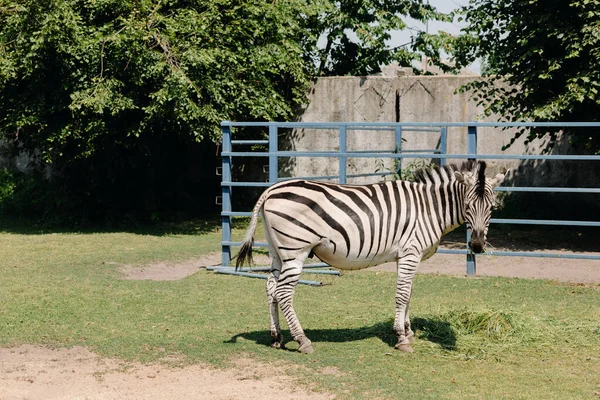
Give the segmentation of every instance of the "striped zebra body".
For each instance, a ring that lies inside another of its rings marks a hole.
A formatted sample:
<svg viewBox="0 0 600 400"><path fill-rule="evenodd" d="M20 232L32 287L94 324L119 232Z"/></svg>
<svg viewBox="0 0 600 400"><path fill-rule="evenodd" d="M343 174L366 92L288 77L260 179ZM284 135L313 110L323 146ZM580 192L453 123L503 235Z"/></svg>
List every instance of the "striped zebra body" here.
<svg viewBox="0 0 600 400"><path fill-rule="evenodd" d="M347 270L361 269L391 261L398 262L398 277L396 295L396 321L393 327L398 336L397 348L412 352L409 342L412 337L408 312L412 281L420 261L433 255L442 235L458 227L466 220L473 232L474 242L469 245L477 252L483 251L494 197L493 187L501 182L505 175L499 174L493 179L485 179L485 162L468 162L461 167L449 166L418 171L416 182L392 181L369 185L346 185L300 180L283 181L272 186L263 193L255 206L251 222L236 263L238 267L250 258L259 211L262 215L265 232L273 262L270 275L267 281L267 293L271 314L271 332L274 347L282 347L277 306L281 307L293 337L300 345L300 351L311 352L313 347L304 334L292 305L294 290L306 258L313 255L334 267Z"/></svg>

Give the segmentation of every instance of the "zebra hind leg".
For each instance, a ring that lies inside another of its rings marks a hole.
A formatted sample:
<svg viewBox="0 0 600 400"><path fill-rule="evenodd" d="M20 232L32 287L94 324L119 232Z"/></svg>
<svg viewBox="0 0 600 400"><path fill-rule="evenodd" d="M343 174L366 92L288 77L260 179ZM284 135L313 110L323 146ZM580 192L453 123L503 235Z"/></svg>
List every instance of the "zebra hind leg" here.
<svg viewBox="0 0 600 400"><path fill-rule="evenodd" d="M278 302L290 330L292 337L299 345L298 351L302 353L310 353L314 352L311 341L306 336L301 326L296 313L293 307L293 296L302 270L304 257L302 260L296 259L289 261L283 262L282 270L275 291L275 300Z"/></svg>
<svg viewBox="0 0 600 400"><path fill-rule="evenodd" d="M279 306L275 296L275 292L281 271L282 262L279 256L274 256L270 273L268 277L266 287L267 297L270 313L270 331L272 340L271 347L278 349L286 349L282 339L279 318Z"/></svg>

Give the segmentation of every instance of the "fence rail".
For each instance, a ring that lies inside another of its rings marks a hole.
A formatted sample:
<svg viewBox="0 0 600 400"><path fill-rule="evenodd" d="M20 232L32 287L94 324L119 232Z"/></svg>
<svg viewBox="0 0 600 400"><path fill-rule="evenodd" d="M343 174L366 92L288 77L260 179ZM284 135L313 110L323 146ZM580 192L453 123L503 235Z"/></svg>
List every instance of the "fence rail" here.
<svg viewBox="0 0 600 400"><path fill-rule="evenodd" d="M232 216L251 216L252 212L232 210L232 189L236 187L252 187L265 188L277 182L288 178L279 177L279 159L285 157L326 157L338 159L339 175L301 177L312 179L338 179L340 183L346 183L347 178L386 175L383 173L347 174L348 159L365 158L387 158L399 160L408 159L439 159L442 165L449 159L516 160L568 160L590 162L600 162L600 155L477 154L478 127L508 128L512 127L529 128L537 127L558 128L600 128L600 123L574 122L555 123L547 122L530 123L468 122L429 123L341 122L306 123L302 122L235 122L225 121L221 123L222 133L222 194L220 199L222 206L222 268L225 273L232 273L230 265L232 247L241 244L231 240L231 226ZM339 151L279 151L279 133L281 129L337 130ZM395 150L347 150L347 132L353 130L367 130L395 132ZM268 182L246 182L234 181L232 175L233 159L237 157L265 157L268 161ZM401 151L402 136L403 132L440 133L439 148ZM581 221L492 218L491 224L504 224L600 227L600 221ZM600 194L600 188L534 187L497 187L496 191L507 192L583 193ZM467 145L467 154L447 154L447 130L451 127L466 127ZM600 255L587 255L528 252L491 251L482 255L600 259ZM268 139L244 140L232 140L232 130L236 128L250 128L266 128ZM466 255L466 271L468 275L476 275L476 257L466 249L456 250L439 249L440 253ZM262 145L267 147L269 151L234 151L233 146L240 145ZM255 243L256 246L265 247L267 243ZM243 276L253 275L244 269ZM315 284L314 280L301 283Z"/></svg>

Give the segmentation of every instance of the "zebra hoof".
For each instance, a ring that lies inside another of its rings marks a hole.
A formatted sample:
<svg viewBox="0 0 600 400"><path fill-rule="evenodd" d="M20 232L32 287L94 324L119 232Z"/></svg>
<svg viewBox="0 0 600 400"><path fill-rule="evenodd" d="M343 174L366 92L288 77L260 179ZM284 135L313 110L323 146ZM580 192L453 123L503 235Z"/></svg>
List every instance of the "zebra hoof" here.
<svg viewBox="0 0 600 400"><path fill-rule="evenodd" d="M284 343L277 341L275 341L271 343L271 347L275 349L280 349L285 350L286 348Z"/></svg>
<svg viewBox="0 0 600 400"><path fill-rule="evenodd" d="M302 343L298 349L299 352L305 354L309 354L314 352L311 341L307 339Z"/></svg>
<svg viewBox="0 0 600 400"><path fill-rule="evenodd" d="M271 347L277 349L285 349L285 345L281 334L277 334L273 333L271 335L272 338Z"/></svg>
<svg viewBox="0 0 600 400"><path fill-rule="evenodd" d="M400 343L395 346L395 348L398 350L408 353L413 353L414 351L410 344L408 343L404 343L400 344Z"/></svg>

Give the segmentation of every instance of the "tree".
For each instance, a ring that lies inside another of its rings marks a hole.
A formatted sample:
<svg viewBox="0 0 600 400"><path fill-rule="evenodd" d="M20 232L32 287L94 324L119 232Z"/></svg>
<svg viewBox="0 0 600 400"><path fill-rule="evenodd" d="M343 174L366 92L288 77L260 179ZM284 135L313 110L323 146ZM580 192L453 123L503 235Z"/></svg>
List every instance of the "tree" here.
<svg viewBox="0 0 600 400"><path fill-rule="evenodd" d="M149 190L155 193L176 191L161 187L177 180L187 148L204 139L217 142L220 132L219 122L224 119L282 120L291 118L296 104L303 100L314 69L305 62L301 38L306 34L304 20L310 16L310 7L302 0L266 2L258 0L172 1L70 0L36 0L14 1L0 0L0 135L14 150L39 155L40 162L52 164L55 177L72 196L91 202L87 209L130 198L134 208L145 201L141 196Z"/></svg>
<svg viewBox="0 0 600 400"><path fill-rule="evenodd" d="M411 46L406 45L390 48L386 42L390 39L390 31L407 29L407 17L423 22L430 20L451 20L452 16L440 13L422 0L394 0L385 2L373 0L343 0L324 2L322 8L308 20L308 28L314 33L313 38L323 35L326 44L319 49L314 41L308 53L318 66L318 74L322 76L361 75L373 74L380 71L380 67L395 61L402 66L410 67L412 61L420 57L421 52L427 51L428 55L439 56L439 47L432 48L432 40L437 36L419 32Z"/></svg>
<svg viewBox="0 0 600 400"><path fill-rule="evenodd" d="M14 152L27 152L42 164L52 165L58 195L54 205L74 211L73 203L80 204L84 213L98 213L101 219L106 208L115 210L178 208L178 199L185 198L190 205L195 195L212 198L199 189L192 196L187 176L192 158L200 156L188 151L201 143L202 151L215 153L214 144L219 141L221 120L289 120L303 102L312 79L321 74L366 74L393 60L409 65L414 54L405 49L387 49L385 43L389 29L403 28L402 15L421 19L442 17L421 0L395 0L390 2L311 0L213 0L0 0L0 138ZM323 33L328 39L323 50L316 45ZM359 42L353 43L348 37L349 30L356 32Z"/></svg>
<svg viewBox="0 0 600 400"><path fill-rule="evenodd" d="M454 56L458 67L467 65L477 58L484 58L486 65L482 79L468 85L462 90L473 90L480 104L485 106L486 113L501 115L505 121L600 121L600 3L595 0L472 0L462 10L467 26L453 44ZM599 139L575 131L574 142L592 150L599 150ZM528 140L544 134L545 130L528 130ZM522 129L513 140L525 133Z"/></svg>
<svg viewBox="0 0 600 400"><path fill-rule="evenodd" d="M163 134L216 139L219 133L219 123L223 118L278 119L291 118L294 100L300 100L309 80L310 70L303 60L303 49L298 41L289 39L304 35L300 11L306 10L306 3L299 1L274 2L221 0L208 2L170 1L126 1L106 0L91 2L79 0L55 1L28 0L15 2L2 1L0 12L0 88L1 130L8 140L18 140L23 148L42 152L46 161L87 157L109 142L118 141L126 146L145 141L147 137Z"/></svg>

